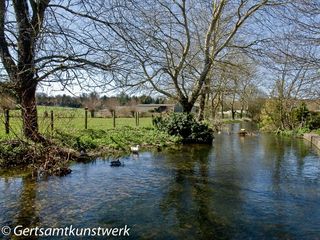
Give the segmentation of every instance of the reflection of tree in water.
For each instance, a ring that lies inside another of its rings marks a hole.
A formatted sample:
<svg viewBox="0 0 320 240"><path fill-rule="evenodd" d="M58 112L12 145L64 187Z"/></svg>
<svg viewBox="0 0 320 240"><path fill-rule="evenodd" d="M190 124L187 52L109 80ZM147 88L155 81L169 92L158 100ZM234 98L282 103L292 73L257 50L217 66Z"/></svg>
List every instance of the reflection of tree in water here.
<svg viewBox="0 0 320 240"><path fill-rule="evenodd" d="M282 178L286 177L288 171L293 171L294 165L284 167L285 162L290 158L290 155L294 155L296 159L296 168L301 175L304 165L304 161L305 157L309 154L309 149L304 145L302 141L296 141L298 140L293 141L289 138L285 137L273 136L269 136L264 138L265 158L263 158L269 161L273 159L274 166L272 170L273 176L274 184L279 184Z"/></svg>
<svg viewBox="0 0 320 240"><path fill-rule="evenodd" d="M19 201L18 210L18 211L17 215L15 219L14 226L22 225L24 228L29 227L34 227L38 226L39 220L40 220L37 212L36 205L37 188L37 184L36 180L31 177L32 176L22 177L22 189ZM35 237L20 237L17 239L38 239Z"/></svg>
<svg viewBox="0 0 320 240"><path fill-rule="evenodd" d="M282 176L285 176L283 172L283 164L287 148L289 147L289 142L287 138L277 136L269 135L264 137L263 142L265 153L264 159L265 159L267 165L270 162L274 163L271 169L272 172L273 186L278 188L281 181Z"/></svg>
<svg viewBox="0 0 320 240"><path fill-rule="evenodd" d="M289 182L295 182L295 176L296 178L295 170L301 176L303 175L302 171L304 167L304 159L308 154L306 146L300 143L303 143L286 137L276 136L266 136L263 143L265 150L265 161L270 161L274 164L270 169L272 174L273 200L273 209L277 214L277 222L291 222L292 216L287 210L288 206L293 207L290 203L291 198L296 195L294 186ZM283 224L275 224L272 231L280 238L290 238L288 231ZM290 162L291 158L296 159L296 165Z"/></svg>
<svg viewBox="0 0 320 240"><path fill-rule="evenodd" d="M208 177L208 156L211 148L202 146L199 150L198 146L189 148L184 152L178 154L180 155L172 155L167 157L168 165L174 169L175 176L174 180L170 183L168 191L165 197L161 203L161 209L165 215L169 216L171 212L174 213L179 225L179 229L173 230L184 236L192 236L196 235L196 239L228 239L228 226L217 216L215 214L212 204L212 197L213 195Z"/></svg>
<svg viewBox="0 0 320 240"><path fill-rule="evenodd" d="M304 160L309 154L310 148L305 145L303 141L294 141L293 144L293 148L295 155L297 159L297 167L300 176L302 175L302 171L304 166Z"/></svg>

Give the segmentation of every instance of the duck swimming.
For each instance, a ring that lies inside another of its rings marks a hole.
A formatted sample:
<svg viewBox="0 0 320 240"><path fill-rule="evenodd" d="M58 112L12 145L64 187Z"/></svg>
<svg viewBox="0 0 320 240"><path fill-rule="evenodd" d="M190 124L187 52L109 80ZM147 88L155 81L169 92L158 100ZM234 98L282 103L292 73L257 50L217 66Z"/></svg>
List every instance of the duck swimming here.
<svg viewBox="0 0 320 240"><path fill-rule="evenodd" d="M125 165L121 163L119 159L118 160L112 161L111 160L110 166L114 167L118 167L122 165Z"/></svg>

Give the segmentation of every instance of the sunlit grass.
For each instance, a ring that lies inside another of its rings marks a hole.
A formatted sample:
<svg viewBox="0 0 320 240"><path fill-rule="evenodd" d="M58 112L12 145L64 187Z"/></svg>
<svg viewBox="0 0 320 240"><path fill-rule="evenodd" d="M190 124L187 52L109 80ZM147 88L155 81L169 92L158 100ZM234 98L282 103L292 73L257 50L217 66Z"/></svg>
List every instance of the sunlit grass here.
<svg viewBox="0 0 320 240"><path fill-rule="evenodd" d="M44 107L40 106L38 109L38 121L40 132L46 134L50 134L51 130L50 121L50 111L52 110L54 113L54 129L63 132L74 132L86 129L85 128L85 113L84 109L69 108L59 107ZM21 114L19 110L10 110L10 134L5 134L4 116L2 114L0 117L0 138L10 139L22 136L22 123ZM152 127L152 119L149 117L139 119L139 126L136 126L135 118L116 118L116 129L118 129L126 126L135 127ZM108 130L113 128L113 118L91 118L89 113L88 115L88 129L99 130ZM46 117L45 111L49 114Z"/></svg>

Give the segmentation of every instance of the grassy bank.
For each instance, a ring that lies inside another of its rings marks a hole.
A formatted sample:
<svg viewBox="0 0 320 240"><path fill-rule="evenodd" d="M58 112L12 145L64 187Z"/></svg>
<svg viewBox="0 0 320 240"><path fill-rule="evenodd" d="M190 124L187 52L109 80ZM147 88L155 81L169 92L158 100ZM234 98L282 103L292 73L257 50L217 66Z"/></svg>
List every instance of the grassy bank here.
<svg viewBox="0 0 320 240"><path fill-rule="evenodd" d="M141 128L129 127L123 127L116 129L110 129L106 131L101 129L97 130L96 129L92 129L77 131L62 132L58 131L55 134L52 139L60 145L74 149L84 149L87 151L104 153L120 151L123 152L127 152L130 150L130 146L140 145L142 147L157 147L159 148L171 145L175 143L179 142L179 138L171 136L163 132L150 128L145 127Z"/></svg>
<svg viewBox="0 0 320 240"><path fill-rule="evenodd" d="M61 131L57 130L46 137L51 140L51 144L46 146L31 142L25 139L12 139L2 140L0 147L0 167L5 168L13 168L18 167L23 168L27 167L50 175L64 175L68 173L68 167L71 161L85 161L90 160L99 156L110 156L117 157L130 153L130 146L140 145L142 149L154 148L160 151L164 148L174 146L180 141L180 138L168 135L167 133L159 131L153 128L143 127L138 128L132 127L120 127L122 128L104 130L100 129L94 129L80 130L72 129ZM85 156L79 153L85 151Z"/></svg>
<svg viewBox="0 0 320 240"><path fill-rule="evenodd" d="M308 129L300 128L296 128L298 129L286 130L276 130L275 133L280 135L287 136L300 137L304 135L302 134L308 133L311 131Z"/></svg>
<svg viewBox="0 0 320 240"><path fill-rule="evenodd" d="M51 109L54 113L54 129L61 132L78 131L84 130L85 126L85 110L76 108L52 107L46 107L38 106L38 119L39 129L41 133L47 135L51 133L50 117L45 115L44 112L50 113ZM21 131L22 125L21 112L18 110L10 110L10 134L5 134L5 127L3 114L0 115L0 139L14 139L22 137ZM88 125L88 129L98 130L102 130L107 131L113 128L113 118L94 118L88 117L87 123ZM135 117L128 117L126 118L122 117L120 118L116 118L116 128L129 127L136 127ZM152 118L150 117L139 118L139 127L152 127Z"/></svg>
<svg viewBox="0 0 320 240"><path fill-rule="evenodd" d="M165 147L173 146L181 140L177 137L174 137L153 128L151 118L139 118L139 126L136 126L135 118L116 118L116 128L113 128L113 120L110 118L88 118L88 129L84 129L85 124L84 113L84 109L79 109L52 107L39 107L38 112L39 131L51 142L45 146L29 141L22 136L22 121L20 115L20 111L14 110L10 112L10 134L5 134L4 120L2 115L0 118L0 167L4 168L21 167L27 166L33 169L57 172L49 172L50 174L59 175L64 175L66 169L71 161L85 160L99 156L112 155L116 157L130 152L130 146L140 145L142 149L145 148L154 148L160 150ZM45 117L44 111L50 112L52 109L54 112L54 130L51 132L50 121L50 117ZM80 153L81 150L86 152L85 159Z"/></svg>
<svg viewBox="0 0 320 240"><path fill-rule="evenodd" d="M304 134L309 133L320 133L320 129L316 130L311 130L308 128L303 128L305 127L300 128L290 129L282 129L284 130L278 129L270 128L263 126L261 127L260 125L260 131L267 133L272 133L284 136L293 137L302 137Z"/></svg>

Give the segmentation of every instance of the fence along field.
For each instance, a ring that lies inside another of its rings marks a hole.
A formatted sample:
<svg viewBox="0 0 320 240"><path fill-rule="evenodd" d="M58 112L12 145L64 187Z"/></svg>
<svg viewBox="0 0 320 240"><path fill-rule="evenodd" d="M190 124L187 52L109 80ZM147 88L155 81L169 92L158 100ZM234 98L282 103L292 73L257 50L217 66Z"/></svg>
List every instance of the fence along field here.
<svg viewBox="0 0 320 240"><path fill-rule="evenodd" d="M51 107L38 106L38 120L39 128L42 133L51 133L52 124L51 115L51 111L53 114L53 128L59 131L66 132L77 131L85 129L86 115L86 110L82 108ZM120 128L125 126L138 127L152 127L152 117L140 117L139 113L135 113L133 117L117 117L117 113L115 113L115 118L111 117L97 117L91 118L88 110L87 113L87 129L103 130L107 130L115 127ZM1 110L0 121L0 138L4 138L21 137L22 126L21 111L19 110L9 110L9 134L6 134L5 123L5 112Z"/></svg>

